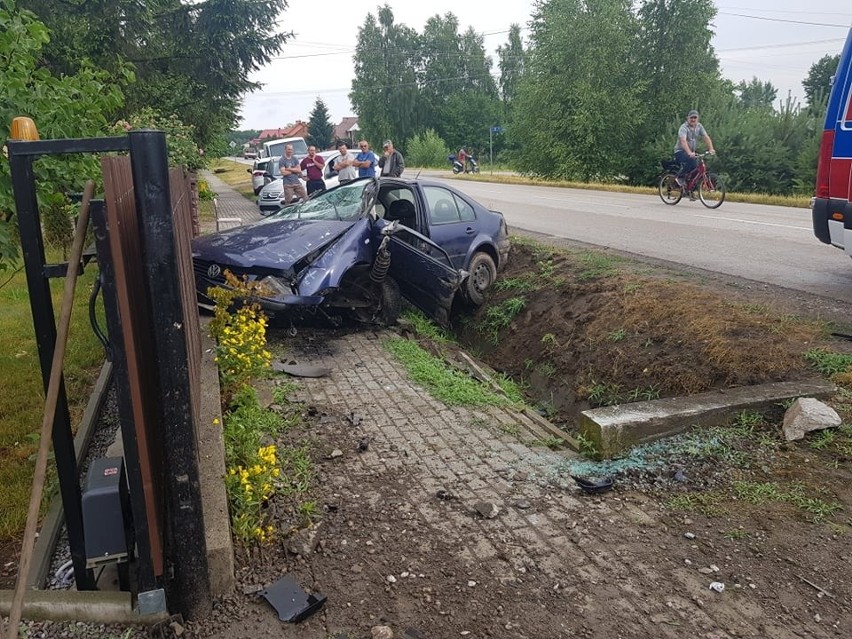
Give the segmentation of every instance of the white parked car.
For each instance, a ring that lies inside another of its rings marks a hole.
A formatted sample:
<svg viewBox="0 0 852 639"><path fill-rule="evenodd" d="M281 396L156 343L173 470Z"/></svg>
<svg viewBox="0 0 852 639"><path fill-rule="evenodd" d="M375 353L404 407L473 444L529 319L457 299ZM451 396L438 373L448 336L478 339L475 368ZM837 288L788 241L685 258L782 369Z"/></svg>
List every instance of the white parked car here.
<svg viewBox="0 0 852 639"><path fill-rule="evenodd" d="M261 159L255 159L251 168L246 170L251 174L252 185L255 195L259 194L262 188L267 184L275 179L270 169L277 171L277 166L278 158L263 158Z"/></svg>
<svg viewBox="0 0 852 639"><path fill-rule="evenodd" d="M269 215L279 210L282 206L281 198L283 191L282 181L277 171L278 158L274 158L275 164L269 165L268 172L275 173L276 178L264 185L258 193L257 203L262 215ZM333 170L334 160L339 156L339 152L335 150L317 153L326 160L323 174L323 178L327 189L338 185L338 179L337 172ZM305 185L304 175L301 182Z"/></svg>

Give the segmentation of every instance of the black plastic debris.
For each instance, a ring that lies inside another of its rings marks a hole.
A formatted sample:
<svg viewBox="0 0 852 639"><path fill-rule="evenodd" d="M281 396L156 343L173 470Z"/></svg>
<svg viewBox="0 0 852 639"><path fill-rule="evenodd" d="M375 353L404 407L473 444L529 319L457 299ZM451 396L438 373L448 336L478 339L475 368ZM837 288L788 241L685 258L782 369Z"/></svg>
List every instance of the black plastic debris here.
<svg viewBox="0 0 852 639"><path fill-rule="evenodd" d="M370 437L363 437L359 442L356 449L360 452L364 452L368 450L370 442Z"/></svg>
<svg viewBox="0 0 852 639"><path fill-rule="evenodd" d="M598 494L606 492L613 488L614 482L612 477L607 477L595 480L585 478L572 475L572 478L583 491L590 494Z"/></svg>
<svg viewBox="0 0 852 639"><path fill-rule="evenodd" d="M261 594L278 613L279 618L282 622L297 623L307 618L322 608L327 598L326 596L319 593L307 594L291 575L286 575L263 590Z"/></svg>

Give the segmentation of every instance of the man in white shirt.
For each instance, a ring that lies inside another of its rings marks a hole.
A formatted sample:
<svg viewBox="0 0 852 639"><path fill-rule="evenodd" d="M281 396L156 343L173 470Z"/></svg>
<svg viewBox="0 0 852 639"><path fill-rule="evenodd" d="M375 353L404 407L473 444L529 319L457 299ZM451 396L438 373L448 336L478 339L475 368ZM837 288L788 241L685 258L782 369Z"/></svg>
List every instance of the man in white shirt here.
<svg viewBox="0 0 852 639"><path fill-rule="evenodd" d="M349 151L345 143L340 142L337 147L339 154L334 163L334 168L338 173L339 184L343 184L351 181L357 178L357 171L355 165L356 155Z"/></svg>

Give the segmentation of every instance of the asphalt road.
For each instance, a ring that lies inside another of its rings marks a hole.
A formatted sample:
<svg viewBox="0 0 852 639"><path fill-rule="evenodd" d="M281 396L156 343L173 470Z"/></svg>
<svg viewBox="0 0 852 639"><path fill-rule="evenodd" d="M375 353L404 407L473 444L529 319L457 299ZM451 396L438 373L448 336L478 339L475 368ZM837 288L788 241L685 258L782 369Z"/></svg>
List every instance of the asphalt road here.
<svg viewBox="0 0 852 639"><path fill-rule="evenodd" d="M657 195L639 195L549 187L480 183L448 179L451 184L490 208L503 212L510 227L577 241L765 283L852 304L852 260L841 251L818 241L812 233L810 209L725 202L716 210L707 209L698 201L683 200L675 206L664 205ZM447 173L430 172L429 177L442 177Z"/></svg>

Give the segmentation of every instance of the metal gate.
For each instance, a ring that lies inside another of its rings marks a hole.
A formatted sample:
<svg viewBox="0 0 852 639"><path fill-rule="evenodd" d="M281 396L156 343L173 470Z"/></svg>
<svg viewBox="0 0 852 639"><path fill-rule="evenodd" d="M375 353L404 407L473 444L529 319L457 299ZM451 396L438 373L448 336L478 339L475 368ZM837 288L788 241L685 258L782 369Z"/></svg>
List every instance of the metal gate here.
<svg viewBox="0 0 852 639"><path fill-rule="evenodd" d="M158 612L168 607L192 616L206 610L210 603L194 422L199 412L201 351L189 242L193 233L189 181L181 169L168 170L165 134L156 130L131 131L126 137L85 140L10 141L8 145L17 212L45 388L57 334L47 279L65 275L65 265L46 265L32 160L47 154L130 152L102 157L104 199L92 201L92 218L109 335L108 356L112 356L136 540L136 589L141 612ZM80 488L65 395L62 391L52 433L77 589L95 589L91 571L86 570Z"/></svg>

